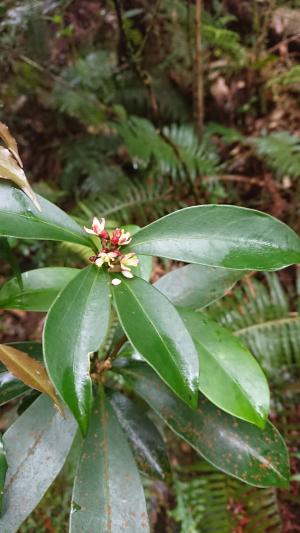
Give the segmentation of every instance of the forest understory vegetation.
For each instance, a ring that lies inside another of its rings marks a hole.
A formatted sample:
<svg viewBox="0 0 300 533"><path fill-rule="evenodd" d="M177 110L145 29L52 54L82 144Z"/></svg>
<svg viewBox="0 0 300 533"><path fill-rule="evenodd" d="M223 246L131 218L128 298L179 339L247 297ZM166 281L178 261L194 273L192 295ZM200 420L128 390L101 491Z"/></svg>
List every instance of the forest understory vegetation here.
<svg viewBox="0 0 300 533"><path fill-rule="evenodd" d="M93 216L103 217L112 224L143 226L177 209L200 204L226 204L246 207L269 213L300 233L300 0L294 0L51 0L8 0L0 2L0 121L6 124L17 139L21 158L34 191L64 209L82 226L90 226ZM261 365L269 381L272 400L270 418L285 438L290 454L292 481L288 490L250 487L216 470L167 430L164 434L173 476L164 481L143 477L151 530L156 533L231 533L300 532L299 498L300 494L300 323L299 308L300 278L296 265L277 273L248 273L220 300L208 306L207 313L229 329L248 346ZM20 528L19 533L62 533L67 531L74 465L71 452L65 467L38 507ZM88 262L84 249L79 244L10 239L10 245L22 273L50 265L79 268ZM0 309L0 343L41 340L45 313ZM26 398L1 406L0 432L4 431L26 403ZM151 279L153 283L179 266L177 261L154 259ZM0 257L0 288L12 274L12 266Z"/></svg>

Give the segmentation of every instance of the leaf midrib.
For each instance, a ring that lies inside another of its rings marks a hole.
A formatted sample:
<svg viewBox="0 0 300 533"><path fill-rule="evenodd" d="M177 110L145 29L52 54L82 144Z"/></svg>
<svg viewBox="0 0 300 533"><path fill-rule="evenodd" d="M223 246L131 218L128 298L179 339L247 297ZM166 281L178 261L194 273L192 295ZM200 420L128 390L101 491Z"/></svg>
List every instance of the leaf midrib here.
<svg viewBox="0 0 300 533"><path fill-rule="evenodd" d="M228 472L215 463L205 455L205 452L201 450L189 441L183 436L183 434L176 430L174 428L163 416L160 411L160 410L155 407L154 406L152 401L145 400L150 406L160 417L171 430L177 435L184 440L194 448L202 457L219 470L223 472L228 475ZM126 369L122 370L126 373L130 374L139 379L144 381L149 388L149 380L145 377L137 372L135 372L131 369ZM282 475L280 471L275 468L272 463L268 462L268 464L276 475L286 483L287 479ZM231 476L240 480L244 482L241 476L231 473ZM252 483L248 481L247 482L249 485L257 487L259 485L255 485L253 481ZM258 456L254 454L254 457L263 457L259 454ZM265 464L267 460L263 460L263 464ZM267 487L264 485L260 485L260 487ZM248 447L251 451L252 447ZM274 428L275 432L277 430Z"/></svg>
<svg viewBox="0 0 300 533"><path fill-rule="evenodd" d="M233 383L237 388L240 392L244 400L250 408L252 412L255 416L255 419L261 421L266 419L259 414L258 414L253 406L247 396L247 392L241 385L235 377L221 364L219 359L200 342L194 340L196 347L198 343L204 350L216 363L220 368L229 381L233 382ZM235 412L234 416L241 418L241 415L237 415ZM199 380L199 388L201 391L201 385ZM206 392L205 396L209 398ZM246 419L250 422L249 418ZM222 409L220 405L218 406Z"/></svg>
<svg viewBox="0 0 300 533"><path fill-rule="evenodd" d="M190 235L179 236L173 237L169 237L161 238L156 236L143 241L135 242L133 241L128 248L136 248L141 245L153 243L165 243L171 241L174 243L179 242L186 242L191 240L198 241L207 241L214 242L218 241L223 242L223 241L230 242L234 245L239 244L242 242L246 243L246 248L248 249L250 244L254 244L263 245L275 250L285 250L285 248L274 245L273 243L271 244L266 241L255 239L232 238L225 236L215 237L217 236L206 234L208 235L198 235L194 237ZM138 232L136 235L140 234Z"/></svg>
<svg viewBox="0 0 300 533"><path fill-rule="evenodd" d="M253 330L257 329L257 330L266 328L274 326L276 327L277 326L287 324L292 324L297 322L300 321L300 316L295 316L297 317L288 317L279 319L275 319L263 322L250 325L240 329L234 331L234 335L239 336L252 331Z"/></svg>
<svg viewBox="0 0 300 533"><path fill-rule="evenodd" d="M127 288L132 295L134 299L137 303L138 305L144 313L144 314L149 321L157 335L160 338L161 342L165 348L165 349L170 356L173 361L178 372L180 378L182 378L181 372L180 371L180 367L178 367L178 363L172 352L170 351L168 347L165 343L159 331L147 313L145 309L138 299L136 297L134 293L130 288L128 283L126 283ZM183 380L184 385L188 385L184 379Z"/></svg>
<svg viewBox="0 0 300 533"><path fill-rule="evenodd" d="M25 375L29 377L29 380L37 385L36 387L31 387L25 383L22 379L16 376L14 372L11 371L5 363L4 363L8 371L9 372L14 375L15 378L21 381L26 386L31 388L35 388L39 391L49 395L49 390L47 393L45 390L41 390L42 386L40 382L37 379L34 373L33 374L29 372L28 367L23 365L21 361L14 357L12 359L12 364L18 366L18 362L21 370L22 371L23 371ZM0 345L0 353L2 349L3 350L9 359L9 354L10 352L5 349L5 345ZM37 361L38 360L33 359L34 363L38 366L40 366L41 370L43 371L45 370L41 362Z"/></svg>
<svg viewBox="0 0 300 533"><path fill-rule="evenodd" d="M27 216L21 213L14 213L2 210L0 210L0 214L5 214L3 215L8 216L10 215L15 217L24 218L27 220L29 220L34 224L43 224L50 227L51 228L57 229L64 232L76 237L77 239L80 238L84 239L84 235L80 235L67 228L51 223L48 222L42 219L33 219L29 216ZM52 238L48 237L47 240L57 240L56 238ZM7 236L14 237L14 235L5 235ZM31 237L26 237L29 238Z"/></svg>

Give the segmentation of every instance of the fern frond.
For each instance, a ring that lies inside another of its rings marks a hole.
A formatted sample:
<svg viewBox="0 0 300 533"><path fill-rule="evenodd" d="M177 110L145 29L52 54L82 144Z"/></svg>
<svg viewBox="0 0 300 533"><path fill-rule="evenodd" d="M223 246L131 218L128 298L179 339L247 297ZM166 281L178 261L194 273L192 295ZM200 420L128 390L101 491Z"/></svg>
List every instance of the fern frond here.
<svg viewBox="0 0 300 533"><path fill-rule="evenodd" d="M218 27L214 25L210 24L203 24L203 38L205 45L214 48L219 55L221 51L222 52L227 54L237 61L243 59L244 55L244 50L240 42L240 38L239 34L223 27Z"/></svg>
<svg viewBox="0 0 300 533"><path fill-rule="evenodd" d="M196 135L192 127L188 125L177 125L165 126L162 130L163 136L156 130L152 123L145 119L137 117L130 117L130 118L116 125L116 127L120 134L135 165L141 165L145 168L153 161L162 174L170 176L174 181L178 179L185 180L187 173L194 180L199 174L214 175L219 172L219 163L217 153L214 145L206 140L200 144Z"/></svg>
<svg viewBox="0 0 300 533"><path fill-rule="evenodd" d="M213 49L216 56L225 54L229 56L237 62L239 62L246 58L246 52L244 47L242 46L239 33L231 30L226 26L236 18L230 15L224 16L220 16L220 14L213 16L208 11L204 11L202 29L204 45ZM233 67L235 66L233 62Z"/></svg>
<svg viewBox="0 0 300 533"><path fill-rule="evenodd" d="M300 141L298 137L286 131L282 131L261 137L251 139L250 142L255 146L257 153L265 159L267 164L277 173L279 177L286 175L290 176L292 178L298 178L300 175Z"/></svg>
<svg viewBox="0 0 300 533"><path fill-rule="evenodd" d="M113 69L115 59L106 51L99 51L90 53L84 57L79 59L72 65L63 70L55 85L51 99L54 105L61 111L77 118L83 123L90 124L97 126L104 119L104 115L102 103L107 103L111 102L115 92Z"/></svg>
<svg viewBox="0 0 300 533"><path fill-rule="evenodd" d="M81 211L85 217L91 218L95 216L115 219L120 223L126 224L138 221L142 224L145 224L157 217L160 217L183 205L178 200L174 199L172 192L168 184L156 181L149 183L134 181L129 182L124 186L120 186L115 194L110 193L87 199L79 204Z"/></svg>
<svg viewBox="0 0 300 533"><path fill-rule="evenodd" d="M269 376L274 379L281 379L281 372L277 372L284 367L291 368L300 365L300 316L296 313L290 313L288 298L276 274L267 274L267 285L254 279L241 287L236 289L231 297L226 298L210 307L210 314L242 339L256 357Z"/></svg>
<svg viewBox="0 0 300 533"><path fill-rule="evenodd" d="M250 533L264 533L269 530L275 533L280 533L282 526L278 506L276 493L275 489L262 489L252 488L216 470L204 461L200 461L181 470L179 479L176 475L174 486L177 505L170 515L181 523L181 533L228 533L241 530Z"/></svg>
<svg viewBox="0 0 300 533"><path fill-rule="evenodd" d="M120 181L124 179L124 175L120 167L110 160L110 155L113 155L118 145L115 136L111 135L102 136L98 135L90 135L68 143L62 150L63 170L60 179L63 188L70 191L76 186L82 183L81 189L84 193L97 194L105 192L114 187Z"/></svg>
<svg viewBox="0 0 300 533"><path fill-rule="evenodd" d="M220 136L225 144L229 144L237 142L244 142L245 138L239 131L233 128L227 127L223 125L218 123L211 122L207 124L205 129L205 133L209 135L209 136L214 135Z"/></svg>
<svg viewBox="0 0 300 533"><path fill-rule="evenodd" d="M65 242L61 242L59 245L59 250L63 252L64 255L70 255L74 257L78 260L78 258L82 260L83 262L88 263L91 256L94 255L94 251L90 248L85 246L74 243Z"/></svg>
<svg viewBox="0 0 300 533"><path fill-rule="evenodd" d="M289 87L292 85L298 86L298 91L300 88L300 65L293 65L292 67L285 71L272 78L267 82L266 86L269 87L281 88L282 87Z"/></svg>

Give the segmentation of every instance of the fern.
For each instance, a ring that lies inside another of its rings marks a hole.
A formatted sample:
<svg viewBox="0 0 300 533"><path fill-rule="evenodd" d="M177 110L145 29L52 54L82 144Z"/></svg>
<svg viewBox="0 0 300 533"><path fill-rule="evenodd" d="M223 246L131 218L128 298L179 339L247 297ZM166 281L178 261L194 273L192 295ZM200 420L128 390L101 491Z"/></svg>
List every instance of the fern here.
<svg viewBox="0 0 300 533"><path fill-rule="evenodd" d="M300 176L300 142L298 137L287 132L286 130L282 132L278 132L262 137L251 139L251 143L255 146L257 153L261 156L266 159L267 164L277 173L279 177L286 175L296 179Z"/></svg>
<svg viewBox="0 0 300 533"><path fill-rule="evenodd" d="M81 214L90 219L95 215L100 217L113 218L122 223L126 224L138 221L143 225L154 219L174 210L183 204L175 199L170 188L167 184L154 181L151 183L133 181L119 187L116 194L105 194L92 199L88 199L78 204L79 205Z"/></svg>
<svg viewBox="0 0 300 533"><path fill-rule="evenodd" d="M217 55L221 55L223 53L227 54L237 61L243 60L244 55L244 51L242 46L241 46L239 34L230 30L210 24L203 24L203 36L204 42L208 47L212 47Z"/></svg>
<svg viewBox="0 0 300 533"><path fill-rule="evenodd" d="M194 180L199 174L214 175L219 172L218 157L216 151L213 145L207 141L200 144L192 127L187 125L176 126L178 125L165 126L162 130L162 136L155 128L152 123L145 119L136 117L132 117L116 125L116 127L124 142L135 166L141 166L145 168L153 162L161 174L169 176L175 181L179 179L183 181L187 178L187 174Z"/></svg>
<svg viewBox="0 0 300 533"><path fill-rule="evenodd" d="M153 80L152 84L159 110L160 120L165 122L174 121L182 122L190 120L190 110L184 98L172 83L162 75L160 67L160 72L152 71ZM149 100L149 94L145 86L142 86L140 80L137 80L132 76L127 75L127 78L123 77L120 97L120 102L126 109L129 114L149 115L151 112L151 108Z"/></svg>
<svg viewBox="0 0 300 533"><path fill-rule="evenodd" d="M278 88L285 87L289 87L293 85L298 85L299 87L300 79L300 66L298 65L293 65L290 69L279 74L268 81L266 85L268 87Z"/></svg>
<svg viewBox="0 0 300 533"><path fill-rule="evenodd" d="M241 44L239 32L238 33L227 28L228 24L236 18L230 15L222 16L218 14L214 17L207 11L204 12L202 29L204 45L213 49L215 55L222 55L226 54L237 62L241 62L246 56L245 50Z"/></svg>
<svg viewBox="0 0 300 533"><path fill-rule="evenodd" d="M278 278L274 273L266 276L267 286L255 279L235 290L233 296L215 304L210 307L210 314L239 336L257 358L269 376L275 380L282 379L282 368L292 369L300 365L300 316L296 313L290 313L288 299Z"/></svg>
<svg viewBox="0 0 300 533"><path fill-rule="evenodd" d="M204 461L200 461L181 470L180 477L175 476L174 488L176 496L176 508L171 512L171 516L181 524L181 533L230 533L234 531L242 531L250 533L262 533L269 531L281 533L281 522L275 489L261 489L251 488L236 480L216 470Z"/></svg>
<svg viewBox="0 0 300 533"><path fill-rule="evenodd" d="M105 192L114 187L118 182L123 180L124 176L121 168L114 163L112 157L118 145L116 138L111 135L103 136L90 135L74 141L64 146L62 151L63 171L60 180L63 188L69 191L82 182L81 188L84 193L97 194Z"/></svg>
<svg viewBox="0 0 300 533"><path fill-rule="evenodd" d="M237 142L241 142L245 141L245 137L237 130L233 128L227 127L221 124L212 122L206 126L205 131L207 135L215 135L220 136L225 144L229 144Z"/></svg>
<svg viewBox="0 0 300 533"><path fill-rule="evenodd" d="M61 111L77 118L85 124L98 126L101 121L105 118L105 107L103 103L107 104L112 101L115 93L114 76L114 59L107 51L99 51L90 53L83 58L79 58L73 65L63 70L55 85L52 96L52 103Z"/></svg>

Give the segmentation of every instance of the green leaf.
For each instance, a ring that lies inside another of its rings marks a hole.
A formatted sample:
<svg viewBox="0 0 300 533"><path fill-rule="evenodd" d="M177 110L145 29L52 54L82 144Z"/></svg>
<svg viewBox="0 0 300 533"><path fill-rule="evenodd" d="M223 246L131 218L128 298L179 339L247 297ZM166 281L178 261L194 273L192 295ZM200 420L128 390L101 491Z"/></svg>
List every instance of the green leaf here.
<svg viewBox="0 0 300 533"><path fill-rule="evenodd" d="M7 371L3 371L5 372L0 372L0 406L1 406L21 396L25 393L31 389L20 380L16 378L13 374Z"/></svg>
<svg viewBox="0 0 300 533"><path fill-rule="evenodd" d="M4 496L4 512L0 522L0 531L4 533L15 533L28 515L32 512L60 471L68 454L76 432L76 425L72 417L66 413L66 418L62 418L58 411L54 408L51 400L44 396L40 396L16 421L3 436L3 440L7 455L8 468Z"/></svg>
<svg viewBox="0 0 300 533"><path fill-rule="evenodd" d="M84 232L82 228L65 213L55 205L39 196L38 197L39 203L41 207L41 212L34 206L29 198L20 190L6 183L0 183L0 235L20 238L65 241L81 244L90 247L92 242Z"/></svg>
<svg viewBox="0 0 300 533"><path fill-rule="evenodd" d="M143 279L148 282L150 278L152 272L153 262L153 258L149 256L140 256L138 257L139 261L138 267L134 268L134 274L137 275ZM141 227L136 225L130 224L126 224L128 225L123 226L124 230L131 233L131 235L133 235L138 232L141 228Z"/></svg>
<svg viewBox="0 0 300 533"><path fill-rule="evenodd" d="M158 220L147 226L134 235L130 245L126 247L126 251L133 251L137 254L159 256L191 263L197 263L210 266L250 270L275 270L300 262L300 239L293 230L278 220L264 213L250 209L226 205L201 205L187 208L177 211Z"/></svg>
<svg viewBox="0 0 300 533"><path fill-rule="evenodd" d="M101 390L95 401L94 409L88 434L83 444L82 453L74 485L72 501L72 508L70 520L70 533L117 532L127 531L131 533L149 532L149 528L145 500L142 487L137 468L127 441L112 408Z"/></svg>
<svg viewBox="0 0 300 533"><path fill-rule="evenodd" d="M132 363L122 370L133 386L136 393L141 396L175 433L186 441L205 459L218 469L251 485L261 487L288 487L289 477L288 453L284 441L274 426L268 421L264 430L233 417L223 412L203 397L200 397L198 410L192 410L169 391L150 368L143 363Z"/></svg>
<svg viewBox="0 0 300 533"><path fill-rule="evenodd" d="M20 268L16 259L11 249L9 244L8 239L4 238L5 237L0 238L0 259L1 259L8 262L8 263L11 267L13 272L16 277L19 289L22 289L22 281Z"/></svg>
<svg viewBox="0 0 300 533"><path fill-rule="evenodd" d="M45 323L43 339L44 358L48 373L59 394L72 411L84 435L87 431L92 404L92 382L89 374L90 360L90 354L98 350L105 338L109 324L110 312L110 304L108 280L108 274L94 265L90 265L79 272L60 293L50 309Z"/></svg>
<svg viewBox="0 0 300 533"><path fill-rule="evenodd" d="M2 514L2 506L3 502L4 488L6 476L6 474L8 466L6 457L6 453L3 442L2 436L0 434L0 518Z"/></svg>
<svg viewBox="0 0 300 533"><path fill-rule="evenodd" d="M175 305L181 307L190 307L195 309L199 309L205 307L210 304L223 297L245 273L245 271L211 267L193 264L182 267L172 271L161 277L154 285L161 292ZM0 303L1 301L1 291L0 293Z"/></svg>
<svg viewBox="0 0 300 533"><path fill-rule="evenodd" d="M268 415L270 399L268 384L263 372L255 359L245 346L229 331L204 315L190 310L182 309L180 313L191 336L198 352L201 371L199 382L199 389L211 402L230 414L254 424L260 427L264 427Z"/></svg>
<svg viewBox="0 0 300 533"><path fill-rule="evenodd" d="M115 276L122 280L120 285L112 287L115 306L122 326L132 345L147 361L174 392L180 396L184 401L193 406L197 405L197 396L199 367L198 356L191 338L182 320L177 311L169 301L156 289L151 285L138 277L128 280L121 276Z"/></svg>
<svg viewBox="0 0 300 533"><path fill-rule="evenodd" d="M139 262L138 266L137 267L133 269L133 273L148 282L150 278L152 273L153 263L153 258L150 256L138 256Z"/></svg>
<svg viewBox="0 0 300 533"><path fill-rule="evenodd" d="M15 279L11 279L0 288L0 308L9 309L19 309L31 311L47 312L60 291L79 273L78 269L59 267L50 267L29 271L22 274L22 278L23 289L20 288Z"/></svg>
<svg viewBox="0 0 300 533"><path fill-rule="evenodd" d="M110 400L122 428L125 433L130 444L140 471L151 477L161 479L165 479L165 474L170 472L170 467L164 443L161 434L142 408L123 394L115 392L111 395Z"/></svg>

